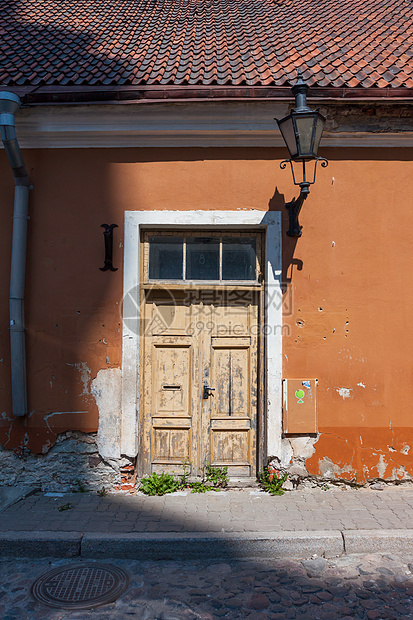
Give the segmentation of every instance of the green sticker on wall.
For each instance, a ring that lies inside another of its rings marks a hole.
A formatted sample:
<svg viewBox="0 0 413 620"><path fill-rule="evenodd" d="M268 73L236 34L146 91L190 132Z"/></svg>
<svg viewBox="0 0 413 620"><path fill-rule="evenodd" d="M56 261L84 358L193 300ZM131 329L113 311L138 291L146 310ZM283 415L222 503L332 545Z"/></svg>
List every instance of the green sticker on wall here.
<svg viewBox="0 0 413 620"><path fill-rule="evenodd" d="M302 399L304 398L305 394L305 393L302 389L298 389L297 391L296 389L295 395L298 400L297 403L300 404L304 404L304 402Z"/></svg>

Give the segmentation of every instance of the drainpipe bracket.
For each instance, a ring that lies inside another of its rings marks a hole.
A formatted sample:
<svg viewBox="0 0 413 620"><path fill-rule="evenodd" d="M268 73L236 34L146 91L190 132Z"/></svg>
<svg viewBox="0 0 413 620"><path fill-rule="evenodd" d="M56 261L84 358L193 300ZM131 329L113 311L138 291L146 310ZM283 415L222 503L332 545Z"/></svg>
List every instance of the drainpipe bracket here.
<svg viewBox="0 0 413 620"><path fill-rule="evenodd" d="M0 125L6 126L10 126L15 127L15 118L13 114L5 112L1 113L0 114Z"/></svg>

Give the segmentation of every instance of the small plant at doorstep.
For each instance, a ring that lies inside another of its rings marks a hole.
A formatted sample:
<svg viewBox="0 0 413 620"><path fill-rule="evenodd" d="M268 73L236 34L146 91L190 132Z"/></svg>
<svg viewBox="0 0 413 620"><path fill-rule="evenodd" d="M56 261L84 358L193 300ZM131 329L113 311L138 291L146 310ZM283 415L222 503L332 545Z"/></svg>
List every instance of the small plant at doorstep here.
<svg viewBox="0 0 413 620"><path fill-rule="evenodd" d="M151 475L141 479L140 489L144 494L152 496L158 495L160 496L180 490L181 485L179 481L175 479L173 475L164 472L159 475L155 472Z"/></svg>
<svg viewBox="0 0 413 620"><path fill-rule="evenodd" d="M283 475L271 465L268 465L263 468L258 477L260 485L264 490L272 495L281 495L285 493L282 487L284 483L287 479L287 472Z"/></svg>

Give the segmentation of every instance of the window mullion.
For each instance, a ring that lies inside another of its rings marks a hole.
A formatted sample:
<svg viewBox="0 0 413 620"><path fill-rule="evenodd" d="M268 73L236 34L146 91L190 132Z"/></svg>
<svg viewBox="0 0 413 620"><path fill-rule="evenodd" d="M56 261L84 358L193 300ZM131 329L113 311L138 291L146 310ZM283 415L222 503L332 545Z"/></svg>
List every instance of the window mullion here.
<svg viewBox="0 0 413 620"><path fill-rule="evenodd" d="M220 237L219 254L219 277L221 283L222 281L222 237Z"/></svg>
<svg viewBox="0 0 413 620"><path fill-rule="evenodd" d="M186 236L184 236L183 243L183 280L186 281Z"/></svg>

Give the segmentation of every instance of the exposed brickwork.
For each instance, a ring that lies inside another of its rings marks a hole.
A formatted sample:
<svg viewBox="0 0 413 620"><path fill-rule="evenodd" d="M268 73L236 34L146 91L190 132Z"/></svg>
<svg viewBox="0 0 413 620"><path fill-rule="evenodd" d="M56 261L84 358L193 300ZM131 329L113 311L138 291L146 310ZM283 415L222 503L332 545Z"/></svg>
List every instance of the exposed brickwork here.
<svg viewBox="0 0 413 620"><path fill-rule="evenodd" d="M120 467L121 484L115 486L115 490L133 491L135 488L136 480L136 476L135 465L132 463L124 465Z"/></svg>

